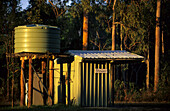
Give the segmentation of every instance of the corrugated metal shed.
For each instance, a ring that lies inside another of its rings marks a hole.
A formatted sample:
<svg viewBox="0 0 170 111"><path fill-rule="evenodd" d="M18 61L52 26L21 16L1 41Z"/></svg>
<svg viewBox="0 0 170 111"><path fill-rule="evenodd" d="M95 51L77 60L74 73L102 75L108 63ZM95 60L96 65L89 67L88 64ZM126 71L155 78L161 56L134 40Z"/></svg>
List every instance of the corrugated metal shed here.
<svg viewBox="0 0 170 111"><path fill-rule="evenodd" d="M121 51L120 50L110 51L101 51L93 50L89 51L88 49L88 51L78 50L69 50L68 54L69 53L73 56L77 55L78 56L82 57L84 59L94 59L92 60L96 59L100 59L111 60L109 59L118 60L122 60L127 59L125 60L130 59L128 60L133 59L144 59L144 57L133 53L127 52L129 51L123 51L125 50Z"/></svg>
<svg viewBox="0 0 170 111"><path fill-rule="evenodd" d="M114 70L110 67L117 62L121 64L121 62L124 64L136 61L136 62L140 61L141 62L144 58L145 57L125 51L91 51L71 50L67 52L74 57L72 61L71 58L65 59L67 58L57 58L54 62L54 68L59 70L54 70L54 103L56 104L60 102L62 96L61 83L61 75L62 73L65 77L65 95L66 104L74 104L87 107L107 107L111 105L112 104L111 99L112 101L111 94L111 84L112 86L111 74Z"/></svg>

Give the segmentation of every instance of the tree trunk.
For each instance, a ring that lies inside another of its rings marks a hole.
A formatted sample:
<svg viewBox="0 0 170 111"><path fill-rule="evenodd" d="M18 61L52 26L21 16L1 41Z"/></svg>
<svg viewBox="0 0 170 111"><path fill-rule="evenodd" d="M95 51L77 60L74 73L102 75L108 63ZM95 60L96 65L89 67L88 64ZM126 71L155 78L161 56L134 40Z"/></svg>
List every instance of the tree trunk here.
<svg viewBox="0 0 170 111"><path fill-rule="evenodd" d="M155 40L155 68L154 83L154 91L156 92L158 90L159 76L160 62L160 44L161 30L161 19L160 21L161 17L161 1L163 0L157 0L157 4L156 17L156 29L155 33L156 31Z"/></svg>
<svg viewBox="0 0 170 111"><path fill-rule="evenodd" d="M115 50L115 45L116 47L115 40L115 34L116 36L115 31L115 22L114 24L115 17L115 13L113 11L113 16L112 29L112 50Z"/></svg>
<svg viewBox="0 0 170 111"><path fill-rule="evenodd" d="M150 79L149 81L150 77L150 42L149 44L150 38L150 33L148 31L148 44L147 57L146 62L147 68L146 81L146 85L147 91L149 89Z"/></svg>
<svg viewBox="0 0 170 111"><path fill-rule="evenodd" d="M162 46L161 44L162 48L162 55L164 56L165 49L164 46L164 31L162 29Z"/></svg>
<svg viewBox="0 0 170 111"><path fill-rule="evenodd" d="M9 88L10 90L9 81L9 74L10 76L9 71L9 57L6 57L7 67L7 99L9 102Z"/></svg>
<svg viewBox="0 0 170 111"><path fill-rule="evenodd" d="M124 26L120 25L120 40L121 38L120 43L121 41L120 46L121 52L123 49L123 43L122 45L123 41L123 37L122 33L123 31L123 27Z"/></svg>
<svg viewBox="0 0 170 111"><path fill-rule="evenodd" d="M112 20L113 18L112 25L112 50L115 50L115 45L116 47L115 40L115 34L116 36L115 31L115 12L114 8L116 3L116 0L114 0L113 6L112 11L113 9L113 13Z"/></svg>
<svg viewBox="0 0 170 111"><path fill-rule="evenodd" d="M88 14L84 13L83 22L83 50L87 50L88 46Z"/></svg>
<svg viewBox="0 0 170 111"><path fill-rule="evenodd" d="M14 58L12 56L12 85L11 92L12 104L11 104L13 108L14 106L14 59L13 61Z"/></svg>
<svg viewBox="0 0 170 111"><path fill-rule="evenodd" d="M12 103L12 107L14 107L14 58L12 56L12 87L11 91ZM12 55L14 52L14 31L12 31ZM15 6L14 8L13 6L13 11L14 9L15 10ZM15 0L15 2L16 4L16 0ZM15 11L14 12L15 15Z"/></svg>
<svg viewBox="0 0 170 111"><path fill-rule="evenodd" d="M146 82L146 88L149 89L149 77L150 69L149 65L150 61L149 56L149 48L148 50L146 63L147 67Z"/></svg>

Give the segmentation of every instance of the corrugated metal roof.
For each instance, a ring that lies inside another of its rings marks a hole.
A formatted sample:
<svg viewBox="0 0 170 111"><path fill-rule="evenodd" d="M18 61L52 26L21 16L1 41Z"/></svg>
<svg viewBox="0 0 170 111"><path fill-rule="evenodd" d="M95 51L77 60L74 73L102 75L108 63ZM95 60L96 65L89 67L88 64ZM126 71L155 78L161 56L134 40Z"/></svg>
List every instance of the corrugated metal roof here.
<svg viewBox="0 0 170 111"><path fill-rule="evenodd" d="M89 50L83 51L85 50L69 50L68 52L73 56L77 55L85 59L144 59L144 57L136 54L132 53L129 52L124 50L122 51L118 50L112 51L107 51L109 50L105 51Z"/></svg>

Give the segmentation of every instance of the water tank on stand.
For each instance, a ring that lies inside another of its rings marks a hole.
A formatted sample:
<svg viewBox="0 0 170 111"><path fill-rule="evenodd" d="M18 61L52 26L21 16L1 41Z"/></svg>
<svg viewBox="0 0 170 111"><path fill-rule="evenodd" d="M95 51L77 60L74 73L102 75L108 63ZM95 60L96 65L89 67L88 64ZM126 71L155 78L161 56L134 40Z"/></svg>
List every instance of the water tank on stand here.
<svg viewBox="0 0 170 111"><path fill-rule="evenodd" d="M45 25L34 24L32 25L28 25L15 27L15 38L14 43L15 43L14 47L15 49L15 53L29 52L36 53L44 53L48 52L55 53L59 53L60 51L60 29L57 27Z"/></svg>

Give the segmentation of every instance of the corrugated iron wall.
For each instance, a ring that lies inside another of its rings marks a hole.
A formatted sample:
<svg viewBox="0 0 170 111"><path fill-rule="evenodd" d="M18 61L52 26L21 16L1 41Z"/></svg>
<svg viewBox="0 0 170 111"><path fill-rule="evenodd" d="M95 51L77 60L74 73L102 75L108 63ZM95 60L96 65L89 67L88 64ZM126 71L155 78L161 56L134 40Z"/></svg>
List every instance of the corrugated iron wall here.
<svg viewBox="0 0 170 111"><path fill-rule="evenodd" d="M59 87L60 87L60 71L63 71L63 75L65 75L66 83L65 82L66 94L66 104L73 104L80 105L86 107L107 107L111 105L111 79L110 74L111 66L110 62L78 62L74 61L70 64L71 63L64 63L63 66L63 70L59 69L61 68L60 66L61 64L56 63L56 61L53 63L55 64L54 67L59 70L55 70L54 73L54 103L56 104L60 103L62 95L61 92L62 92ZM105 73L96 73L95 70L97 69L107 69L107 72Z"/></svg>
<svg viewBox="0 0 170 111"><path fill-rule="evenodd" d="M110 105L111 97L111 83L110 70L110 66L109 62L95 62L97 63L91 62L85 62L81 63L81 106L92 107L106 107ZM107 73L95 73L95 69L107 69Z"/></svg>

